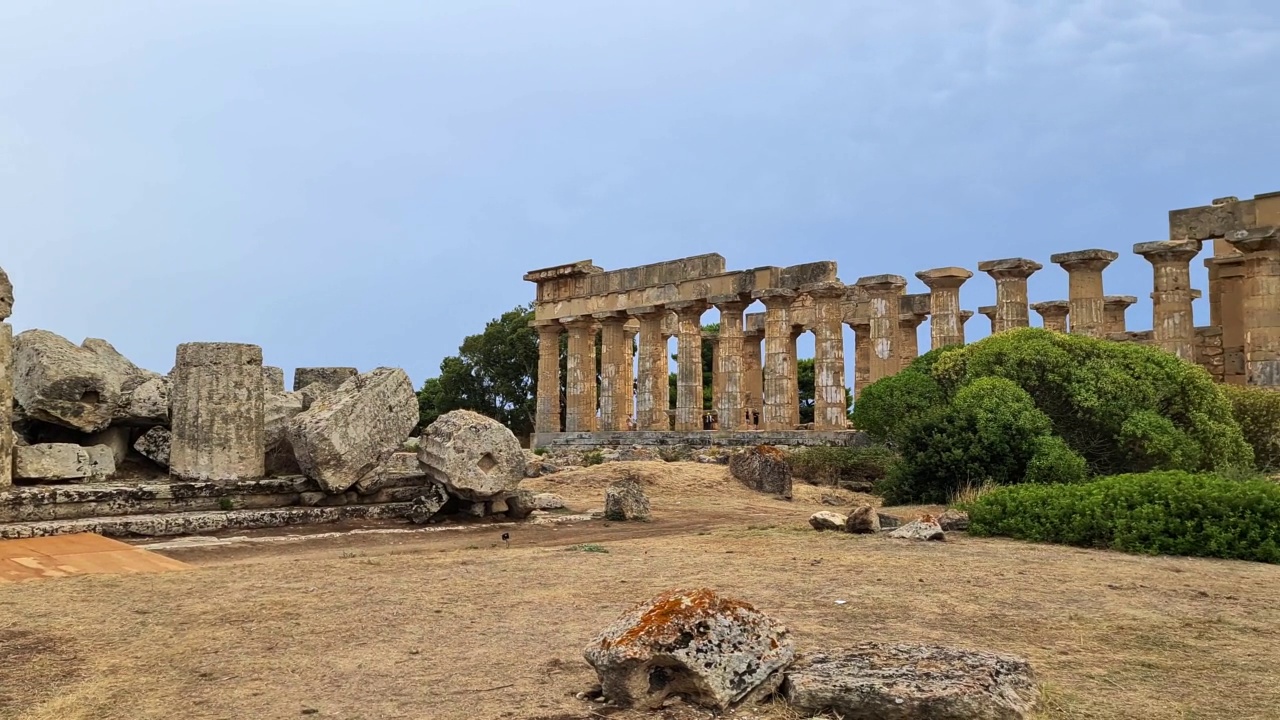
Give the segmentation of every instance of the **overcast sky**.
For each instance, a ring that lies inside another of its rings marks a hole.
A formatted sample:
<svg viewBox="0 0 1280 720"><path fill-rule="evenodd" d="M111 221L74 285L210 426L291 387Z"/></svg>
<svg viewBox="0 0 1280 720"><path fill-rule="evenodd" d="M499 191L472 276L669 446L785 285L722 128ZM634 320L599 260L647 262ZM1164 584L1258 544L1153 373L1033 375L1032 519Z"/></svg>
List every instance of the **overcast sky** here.
<svg viewBox="0 0 1280 720"><path fill-rule="evenodd" d="M721 252L732 269L836 259L843 281L885 272L913 277L916 270L1011 256L1028 256L1048 266L1031 280L1032 301L1066 298L1066 273L1047 261L1056 252L1103 246L1123 253L1105 276L1107 293L1138 295L1129 328L1150 328L1150 266L1129 251L1133 243L1167 238L1168 210L1280 190L1280 5L1273 0L675 1L422 2L6 0L0 3L0 262L16 285L15 329L46 328L70 338L105 337L140 365L166 372L181 341L241 341L262 344L269 365L402 366L418 384L487 320L533 297L524 271L589 258L608 270L706 252ZM968 309L993 302L993 281L981 274L963 288ZM970 321L970 338L986 333L982 317ZM1202 300L1196 322L1209 322Z"/></svg>

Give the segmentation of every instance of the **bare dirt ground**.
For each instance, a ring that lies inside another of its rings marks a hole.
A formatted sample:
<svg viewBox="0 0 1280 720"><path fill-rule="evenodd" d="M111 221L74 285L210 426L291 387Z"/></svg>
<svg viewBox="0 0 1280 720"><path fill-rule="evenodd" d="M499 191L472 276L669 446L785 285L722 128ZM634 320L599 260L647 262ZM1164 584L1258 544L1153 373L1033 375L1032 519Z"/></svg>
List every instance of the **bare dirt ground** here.
<svg viewBox="0 0 1280 720"><path fill-rule="evenodd" d="M592 636L631 604L670 587L711 586L754 603L792 627L801 651L867 640L932 642L1022 654L1031 660L1045 691L1041 718L1280 718L1280 567L1240 562L1146 557L953 535L946 543L918 543L811 531L805 521L826 494L853 495L800 485L792 503L752 494L732 483L723 467L681 463L616 463L529 480L530 488L562 493L576 511L602 506L602 488L625 471L639 472L651 495L655 519L646 525L593 522L557 527L514 526L509 549L495 527L453 532L350 536L290 543L167 551L199 570L142 576L88 576L8 585L0 595L0 717L39 720L174 718L535 718L561 720L703 717L681 707L654 714L612 713L573 697L595 681L580 653ZM798 717L779 704L741 710L736 716L780 720ZM607 553L571 548L594 543Z"/></svg>

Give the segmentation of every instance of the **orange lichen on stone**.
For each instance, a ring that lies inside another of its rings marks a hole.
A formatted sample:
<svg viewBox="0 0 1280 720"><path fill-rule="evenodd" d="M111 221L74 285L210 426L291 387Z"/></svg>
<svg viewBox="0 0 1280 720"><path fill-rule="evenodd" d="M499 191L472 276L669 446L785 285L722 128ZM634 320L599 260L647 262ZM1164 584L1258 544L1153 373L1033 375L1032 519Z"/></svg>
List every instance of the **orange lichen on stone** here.
<svg viewBox="0 0 1280 720"><path fill-rule="evenodd" d="M606 641L607 646L626 645L642 639L651 639L684 624L695 624L698 620L720 613L733 613L738 610L755 611L754 607L744 602L722 597L706 587L690 591L674 590L663 594L653 600L650 607L637 621L634 626L612 643Z"/></svg>
<svg viewBox="0 0 1280 720"><path fill-rule="evenodd" d="M785 453L780 449L775 446L769 445L759 445L754 449L758 454L770 457L779 458L785 458Z"/></svg>
<svg viewBox="0 0 1280 720"><path fill-rule="evenodd" d="M937 524L938 522L937 518L931 514L925 513L918 518L918 522L925 523L930 523Z"/></svg>

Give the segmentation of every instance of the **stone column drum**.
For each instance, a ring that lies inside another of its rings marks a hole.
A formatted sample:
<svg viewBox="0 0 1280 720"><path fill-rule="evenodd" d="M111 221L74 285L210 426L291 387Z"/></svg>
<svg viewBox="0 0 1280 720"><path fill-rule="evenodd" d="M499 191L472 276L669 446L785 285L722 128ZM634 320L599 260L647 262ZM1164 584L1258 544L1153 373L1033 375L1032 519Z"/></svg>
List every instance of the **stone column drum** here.
<svg viewBox="0 0 1280 720"><path fill-rule="evenodd" d="M1042 317L1042 325L1044 329L1062 333L1068 333L1068 318L1071 307L1069 301L1057 300L1034 303L1029 306Z"/></svg>
<svg viewBox="0 0 1280 720"><path fill-rule="evenodd" d="M601 324L600 340L601 344L600 382L599 403L600 408L599 429L603 431L623 431L628 429L630 388L627 381L625 366L629 359L629 353L625 343L625 324L628 316L621 312L601 312L591 316Z"/></svg>
<svg viewBox="0 0 1280 720"><path fill-rule="evenodd" d="M963 329L959 319L960 307L960 288L973 274L970 270L958 267L945 267L917 272L916 276L930 289L931 350L953 345L964 345Z"/></svg>
<svg viewBox="0 0 1280 720"><path fill-rule="evenodd" d="M1107 334L1127 331L1126 313L1128 308L1137 302L1137 298L1133 296L1116 296L1104 296L1104 333Z"/></svg>
<svg viewBox="0 0 1280 720"><path fill-rule="evenodd" d="M720 314L720 327L714 360L715 373L719 379L713 399L721 430L737 430L746 428L746 387L744 352L744 313L750 299L737 295L723 295L710 298Z"/></svg>
<svg viewBox="0 0 1280 720"><path fill-rule="evenodd" d="M1190 362L1195 362L1195 335L1192 291L1190 285L1190 262L1201 251L1201 242L1197 240L1171 240L1135 244L1132 251L1152 263L1154 278L1151 296L1153 303L1152 337L1154 344Z"/></svg>
<svg viewBox="0 0 1280 720"><path fill-rule="evenodd" d="M918 328L928 316L924 315L911 314L900 316L899 323L901 346L899 364L901 368L908 366L919 355Z"/></svg>
<svg viewBox="0 0 1280 720"><path fill-rule="evenodd" d="M535 426L537 433L555 433L560 431L560 339L562 328L557 320L533 322L538 334L539 355Z"/></svg>
<svg viewBox="0 0 1280 720"><path fill-rule="evenodd" d="M659 305L634 308L627 311L639 321L639 342L637 364L636 417L637 427L642 430L670 431L667 412L669 403L669 391L667 349L667 341L663 331L663 323L668 311Z"/></svg>
<svg viewBox="0 0 1280 720"><path fill-rule="evenodd" d="M677 352L677 391L675 425L676 431L695 431L703 429L703 394L701 317L708 305L701 301L683 301L667 305L676 312L678 317Z"/></svg>
<svg viewBox="0 0 1280 720"><path fill-rule="evenodd" d="M1027 282L1029 277L1043 267L1040 263L1024 258L1011 258L979 262L978 269L994 278L996 286L996 301L992 334L1015 328L1029 327Z"/></svg>
<svg viewBox="0 0 1280 720"><path fill-rule="evenodd" d="M900 331L898 325L902 295L906 285L906 279L897 275L878 275L860 278L856 284L866 291L870 310L870 326L869 339L871 345L868 382L872 383L896 373L900 364Z"/></svg>
<svg viewBox="0 0 1280 720"><path fill-rule="evenodd" d="M853 389L855 400L860 396L862 391L870 382L870 361L871 354L870 327L869 323L851 323L850 326L855 336L855 349L854 384Z"/></svg>
<svg viewBox="0 0 1280 720"><path fill-rule="evenodd" d="M815 349L814 365L815 387L814 430L843 430L848 425L847 415L843 334L843 299L846 293L846 287L837 281L804 286L800 289L814 299L814 319Z"/></svg>
<svg viewBox="0 0 1280 720"><path fill-rule="evenodd" d="M791 405L798 405L798 398L792 397L796 376L794 357L790 351L791 339L791 324L788 311L796 295L794 290L775 288L754 291L752 297L761 301L766 305L765 322L763 384L763 409L760 427L765 430L793 430Z"/></svg>
<svg viewBox="0 0 1280 720"><path fill-rule="evenodd" d="M569 335L566 368L566 432L594 432L596 428L597 383L596 362L596 338L599 327L592 317L575 316L561 320L567 326Z"/></svg>
<svg viewBox="0 0 1280 720"><path fill-rule="evenodd" d="M1243 253L1244 278L1243 289L1246 378L1249 385L1268 387L1280 387L1280 226L1267 227L1233 232L1226 239Z"/></svg>
<svg viewBox="0 0 1280 720"><path fill-rule="evenodd" d="M1104 332L1104 295L1102 274L1105 268L1118 258L1117 252L1101 249L1088 249L1051 255L1050 261L1064 269L1069 274L1070 331L1074 334L1100 338Z"/></svg>
<svg viewBox="0 0 1280 720"><path fill-rule="evenodd" d="M220 482L259 478L265 473L264 390L261 348L255 345L231 343L186 343L178 346L170 396L172 432L169 466L171 475L182 479Z"/></svg>
<svg viewBox="0 0 1280 720"><path fill-rule="evenodd" d="M627 422L626 429L635 429L632 421L634 417L636 392L635 372L636 362L636 341L639 329L639 320L630 317L624 325L624 344L626 353L624 385L626 389L626 418Z"/></svg>

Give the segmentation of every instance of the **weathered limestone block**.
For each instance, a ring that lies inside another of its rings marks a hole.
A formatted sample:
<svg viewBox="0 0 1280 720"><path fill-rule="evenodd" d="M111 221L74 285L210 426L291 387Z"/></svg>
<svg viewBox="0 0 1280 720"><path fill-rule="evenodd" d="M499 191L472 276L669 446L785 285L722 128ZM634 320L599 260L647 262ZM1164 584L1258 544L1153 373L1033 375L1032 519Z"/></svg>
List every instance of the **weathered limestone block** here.
<svg viewBox="0 0 1280 720"><path fill-rule="evenodd" d="M931 516L925 515L918 519L905 524L891 531L889 537L899 539L906 539L928 541L945 541L945 535L943 530L936 520Z"/></svg>
<svg viewBox="0 0 1280 720"><path fill-rule="evenodd" d="M807 713L834 713L843 717L882 720L906 720L914 717L932 720L1019 720L1029 717L1040 697L1033 670L1025 659L1014 656L925 645L866 642L850 648L802 656L788 672L784 692L791 705Z"/></svg>
<svg viewBox="0 0 1280 720"><path fill-rule="evenodd" d="M359 374L357 369L353 367L313 367L309 368L296 368L294 374L293 391L299 391L311 384L317 383L331 390L336 389L350 378L355 377Z"/></svg>
<svg viewBox="0 0 1280 720"><path fill-rule="evenodd" d="M266 394L264 401L264 472L270 476L302 474L299 466L287 433L288 423L297 415L303 412L303 399L300 393L271 392Z"/></svg>
<svg viewBox="0 0 1280 720"><path fill-rule="evenodd" d="M304 411L308 409L321 397L333 391L333 389L324 383L316 382L305 386L300 390L294 391L301 397Z"/></svg>
<svg viewBox="0 0 1280 720"><path fill-rule="evenodd" d="M11 325L0 320L0 491L12 485L13 451L19 440L26 441L15 433L13 428L14 420L13 379L13 338ZM8 292L7 302L10 308L12 303L12 288L5 289L8 281L2 268L0 270L0 311L8 312L4 304Z"/></svg>
<svg viewBox="0 0 1280 720"><path fill-rule="evenodd" d="M0 322L7 320L12 314L14 303L14 291L10 280L6 272L0 267Z"/></svg>
<svg viewBox="0 0 1280 720"><path fill-rule="evenodd" d="M122 426L112 426L88 437L87 445L91 447L100 445L108 447L112 452L113 462L119 462L123 460L128 452L130 445L131 428Z"/></svg>
<svg viewBox="0 0 1280 720"><path fill-rule="evenodd" d="M271 394L277 394L286 392L284 384L284 372L282 368L273 366L263 366L263 370L264 393Z"/></svg>
<svg viewBox="0 0 1280 720"><path fill-rule="evenodd" d="M411 506L408 516L411 522L418 524L425 524L434 518L450 499L445 487L439 483L429 482L411 502Z"/></svg>
<svg viewBox="0 0 1280 720"><path fill-rule="evenodd" d="M116 457L113 450L109 447L104 445L92 445L85 448L88 453L91 479L98 480L106 479L115 473L116 467Z"/></svg>
<svg viewBox="0 0 1280 720"><path fill-rule="evenodd" d="M60 480L74 480L84 478L105 478L115 472L114 456L111 449L105 446L84 447L68 443L42 443L16 448L14 452L14 474L16 479L53 481Z"/></svg>
<svg viewBox="0 0 1280 720"><path fill-rule="evenodd" d="M30 417L85 432L95 432L109 425L121 401L121 376L96 353L77 346L56 334L42 330L28 330L15 337L14 366L14 396Z"/></svg>
<svg viewBox="0 0 1280 720"><path fill-rule="evenodd" d="M170 423L170 395L172 387L172 379L164 376L158 376L147 380L123 395L121 405L117 410L113 421L123 424L139 426L166 425Z"/></svg>
<svg viewBox="0 0 1280 720"><path fill-rule="evenodd" d="M783 672L796 656L788 629L747 603L718 595L715 591L704 588L691 590L671 590L636 606L613 622L587 648L583 656L598 674L605 697L618 706L658 709L669 695L683 695L687 701L722 711L747 699L766 695L779 687Z"/></svg>
<svg viewBox="0 0 1280 720"><path fill-rule="evenodd" d="M523 451L513 433L500 423L474 412L459 410L446 413L421 432L418 458L432 478L446 486L454 496L473 501L484 501L513 492L524 477L525 461Z"/></svg>
<svg viewBox="0 0 1280 720"><path fill-rule="evenodd" d="M385 488L399 486L410 479L420 479L423 485L427 483L427 472L420 461L416 452L398 451L392 453L387 460L381 463L360 478L355 485L355 490L362 495L373 494Z"/></svg>
<svg viewBox="0 0 1280 720"><path fill-rule="evenodd" d="M103 366L120 378L121 392L128 392L145 382L162 376L158 373L142 369L137 366L124 356L106 340L97 338L88 338L82 342L81 347L95 354L99 359Z"/></svg>
<svg viewBox="0 0 1280 720"><path fill-rule="evenodd" d="M604 515L606 519L614 521L646 521L651 520L650 503L639 482L633 478L625 478L610 485L606 490Z"/></svg>
<svg viewBox="0 0 1280 720"><path fill-rule="evenodd" d="M185 479L219 481L259 478L264 475L264 407L261 348L255 345L232 343L186 343L177 348L172 391L172 438L169 464L171 475Z"/></svg>
<svg viewBox="0 0 1280 720"><path fill-rule="evenodd" d="M844 528L845 531L854 534L867 534L879 532L881 528L880 516L871 505L864 504L857 507L848 515Z"/></svg>
<svg viewBox="0 0 1280 720"><path fill-rule="evenodd" d="M335 493L346 491L402 444L418 421L418 405L410 380L403 370L396 368L379 368L370 372L350 378L334 391L319 398L311 407L289 421L287 433L299 464L305 475L315 480L328 492Z"/></svg>
<svg viewBox="0 0 1280 720"><path fill-rule="evenodd" d="M837 531L843 531L848 519L845 515L830 511L819 511L812 514L809 519L809 523L815 530L822 531L828 530Z"/></svg>
<svg viewBox="0 0 1280 720"><path fill-rule="evenodd" d="M134 443L133 447L140 454L164 468L168 469L171 446L171 433L169 429L162 427L153 427L138 438Z"/></svg>
<svg viewBox="0 0 1280 720"><path fill-rule="evenodd" d="M968 531L970 520L967 512L953 509L946 509L938 518L938 524L943 531Z"/></svg>
<svg viewBox="0 0 1280 720"><path fill-rule="evenodd" d="M774 447L761 445L730 456L728 464L731 475L751 489L759 492L775 494L788 499L792 497L792 481L791 468L784 452Z"/></svg>

